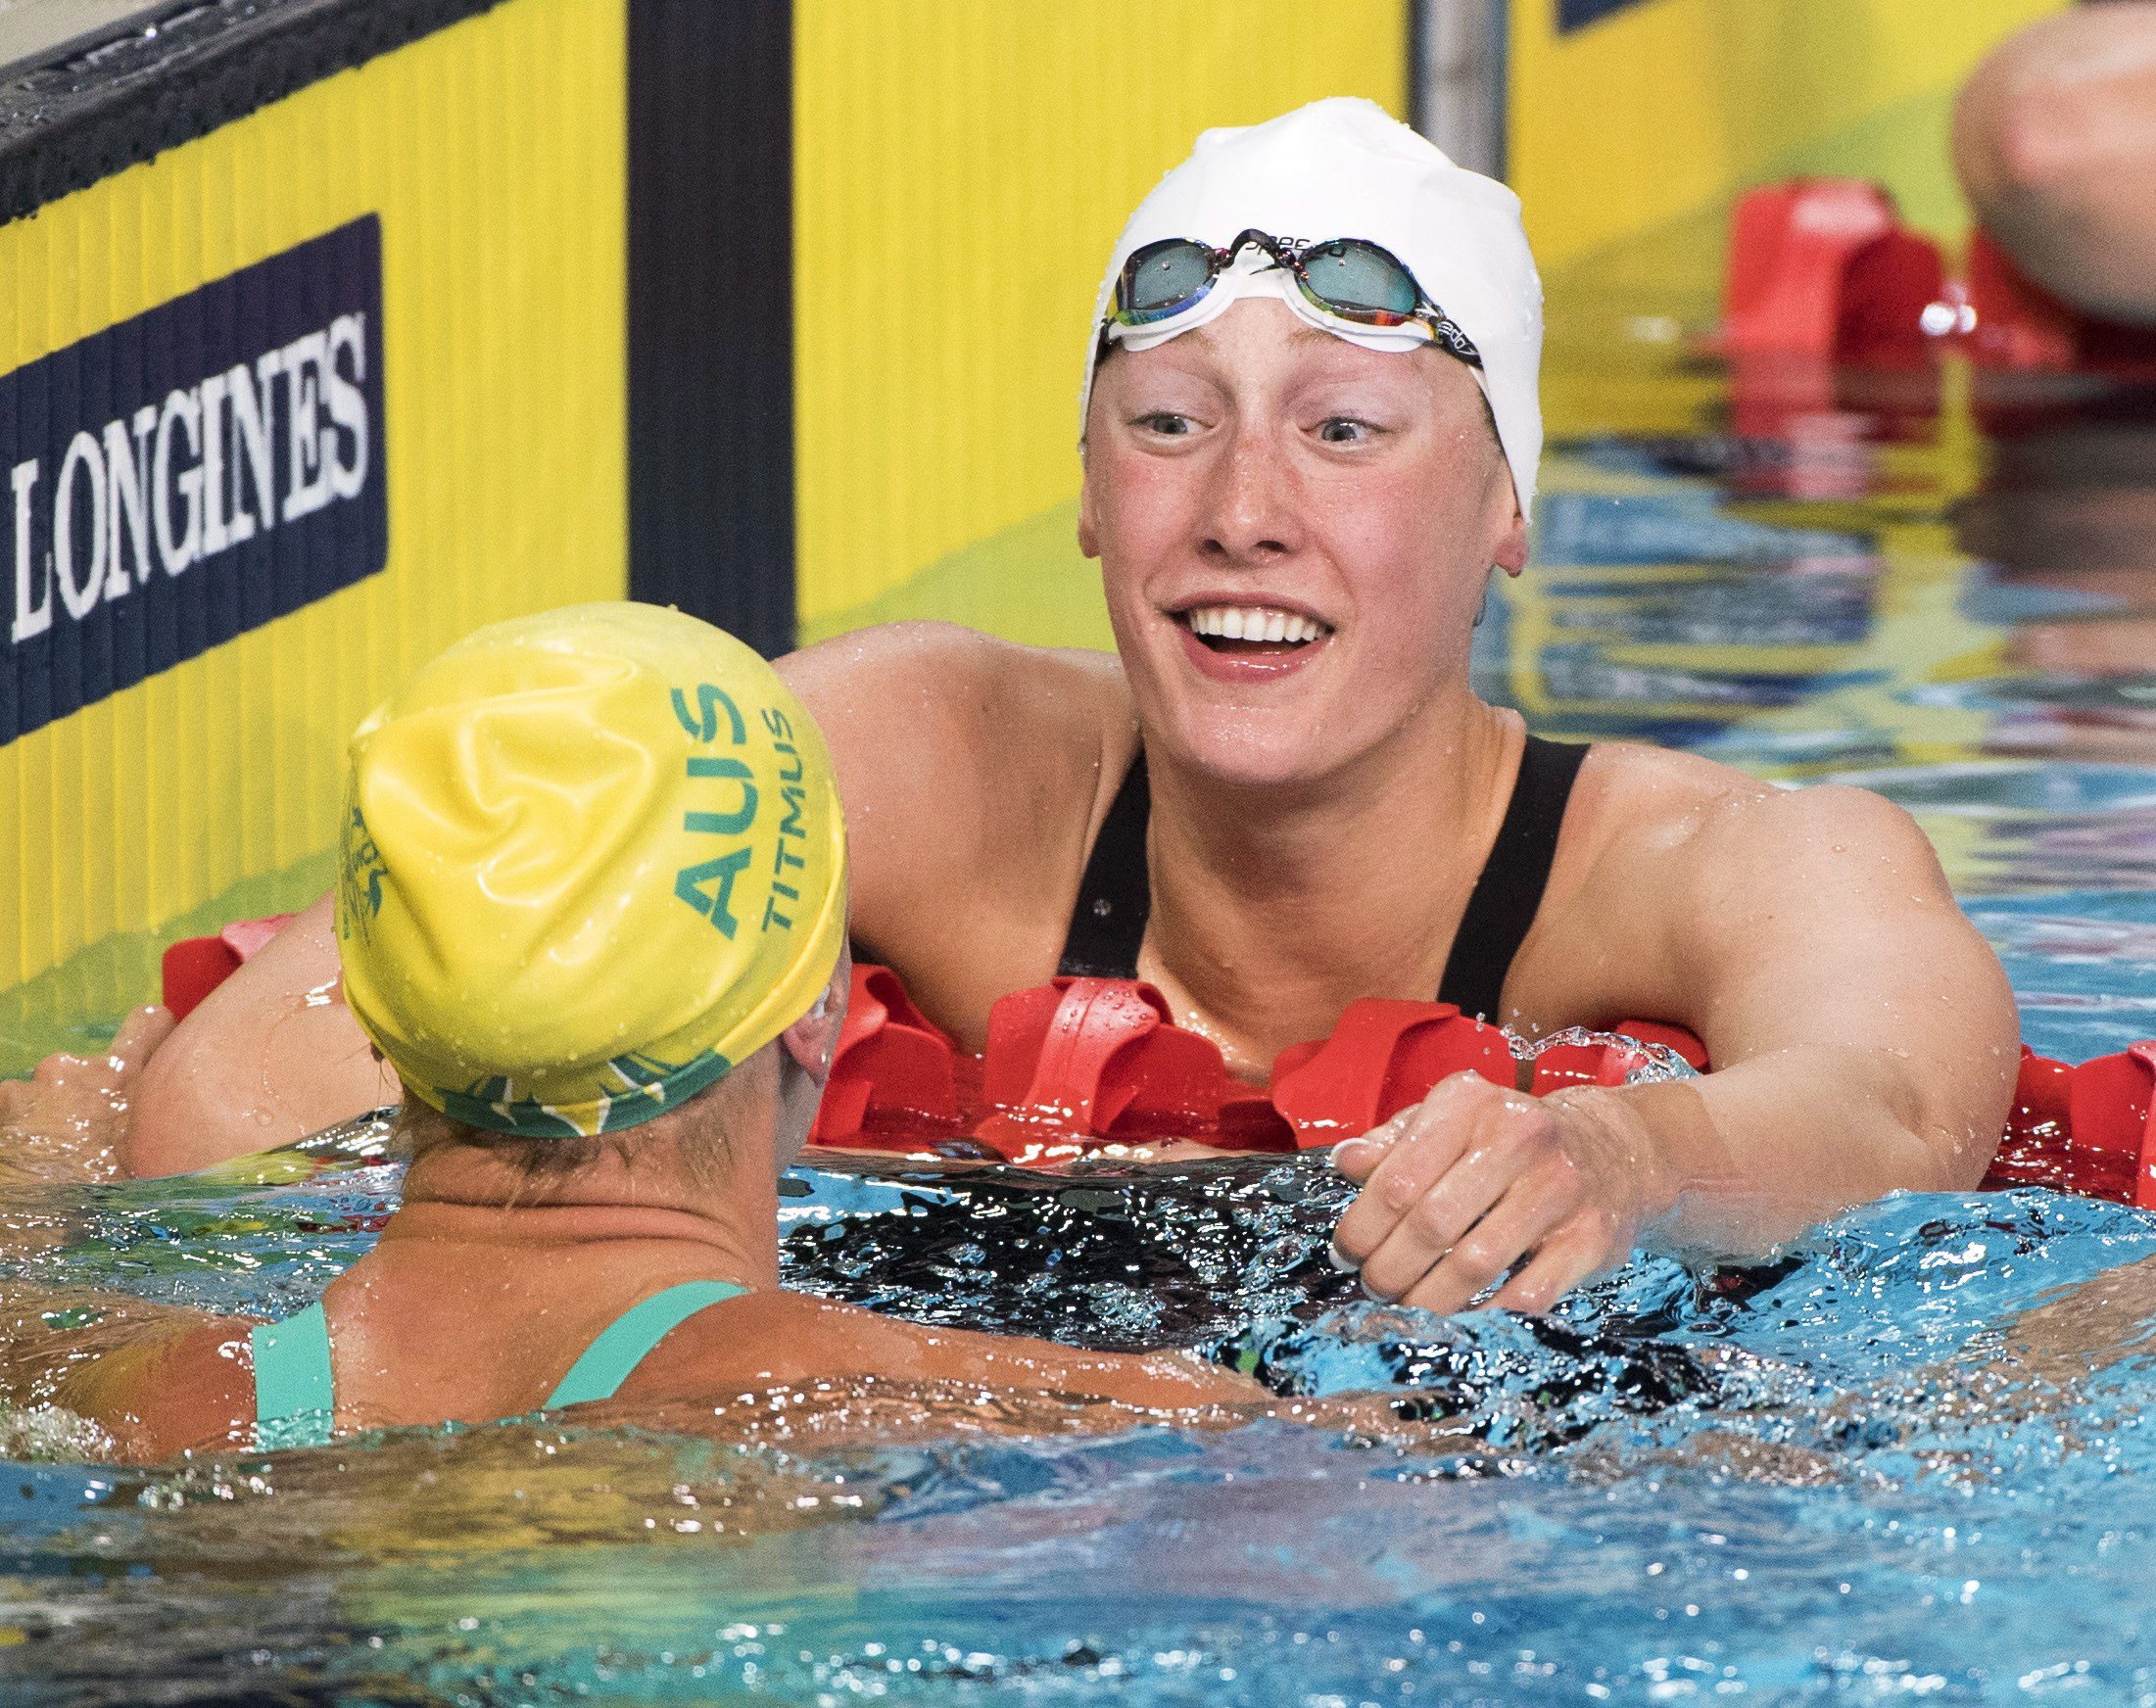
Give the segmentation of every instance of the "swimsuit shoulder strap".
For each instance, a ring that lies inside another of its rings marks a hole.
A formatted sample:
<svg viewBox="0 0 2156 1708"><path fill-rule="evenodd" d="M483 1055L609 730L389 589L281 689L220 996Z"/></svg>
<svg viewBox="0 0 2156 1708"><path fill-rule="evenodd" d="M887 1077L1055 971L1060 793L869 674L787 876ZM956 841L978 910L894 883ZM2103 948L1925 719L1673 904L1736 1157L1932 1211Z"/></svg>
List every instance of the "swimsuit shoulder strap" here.
<svg viewBox="0 0 2156 1708"><path fill-rule="evenodd" d="M727 1281L700 1281L681 1284L659 1292L626 1310L595 1339L563 1378L542 1407L549 1410L610 1398L647 1355L681 1323L706 1307L745 1294L748 1289Z"/></svg>
<svg viewBox="0 0 2156 1708"><path fill-rule="evenodd" d="M1151 912L1146 848L1151 796L1143 748L1138 751L1096 835L1079 886L1058 970L1059 974L1114 978L1135 978L1138 954Z"/></svg>
<svg viewBox="0 0 2156 1708"><path fill-rule="evenodd" d="M1588 745L1546 740L1530 735L1526 740L1508 809L1484 868L1472 891L1448 959L1437 1000L1456 1004L1464 1015L1498 1020L1505 978L1536 916L1546 890L1567 804Z"/></svg>
<svg viewBox="0 0 2156 1708"><path fill-rule="evenodd" d="M256 1326L251 1333L256 1398L256 1443L264 1449L321 1445L331 1440L334 1414L334 1386L329 1338L323 1305L318 1302L285 1321Z"/></svg>
<svg viewBox="0 0 2156 1708"><path fill-rule="evenodd" d="M1445 970L1437 1000L1456 1003L1465 1015L1497 1016L1506 975L1536 916L1546 888L1570 793L1588 746L1528 736L1504 821L1467 905ZM1064 975L1132 978L1151 909L1145 850L1151 792L1141 748L1099 830L1081 878L1058 972Z"/></svg>
<svg viewBox="0 0 2156 1708"><path fill-rule="evenodd" d="M283 1322L256 1326L251 1334L256 1391L256 1441L264 1449L321 1445L333 1439L334 1388L329 1336L323 1306L318 1303ZM628 1309L594 1340L545 1403L546 1410L610 1397L640 1362L671 1331L702 1308L744 1294L748 1290L728 1281L686 1282L663 1291Z"/></svg>

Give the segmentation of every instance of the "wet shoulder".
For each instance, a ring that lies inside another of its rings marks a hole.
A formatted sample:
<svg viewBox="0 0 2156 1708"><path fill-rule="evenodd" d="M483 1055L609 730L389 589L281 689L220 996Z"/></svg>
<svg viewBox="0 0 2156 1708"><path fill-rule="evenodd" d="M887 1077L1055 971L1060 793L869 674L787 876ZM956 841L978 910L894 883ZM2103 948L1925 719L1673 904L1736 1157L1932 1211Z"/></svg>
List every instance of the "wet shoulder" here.
<svg viewBox="0 0 2156 1708"><path fill-rule="evenodd" d="M1569 800L1546 894L1505 983L1504 1006L1509 1022L1532 1032L1640 1019L1676 1019L1670 990L1683 978L1679 958L1670 954L1675 917L1689 906L1690 869L1700 829L1735 803L1758 799L1765 786L1732 769L1690 755L1623 742L1599 742L1585 759Z"/></svg>
<svg viewBox="0 0 2156 1708"><path fill-rule="evenodd" d="M1087 842L1135 749L1135 729L1120 665L1110 654L1025 647L951 625L917 623L864 630L796 653L781 666L827 734L846 813L853 863L854 932L858 943L895 968L939 1022L971 1034L995 994L1037 979L1053 962L1061 926ZM963 937L948 927L954 918L968 922Z"/></svg>
<svg viewBox="0 0 2156 1708"><path fill-rule="evenodd" d="M1744 860L1773 864L1780 851L1812 836L1843 836L1896 847L1923 844L1923 835L1903 809L1865 789L1828 783L1789 788L1700 756L1630 743L1598 744L1583 767L1564 836L1579 846L1561 851L1560 860L1580 881L1642 883L1669 878L1683 868Z"/></svg>
<svg viewBox="0 0 2156 1708"><path fill-rule="evenodd" d="M1650 862L1686 848L1718 814L1757 803L1781 791L1731 767L1696 755L1628 742L1597 742L1583 764L1565 821L1559 865L1583 880L1606 863Z"/></svg>
<svg viewBox="0 0 2156 1708"><path fill-rule="evenodd" d="M253 1320L221 1318L190 1325L176 1325L119 1347L62 1383L55 1397L60 1404L93 1421L112 1436L118 1455L134 1462L156 1462L190 1448L227 1446L251 1438L255 1401L250 1338Z"/></svg>
<svg viewBox="0 0 2156 1708"><path fill-rule="evenodd" d="M659 1402L690 1398L781 1389L838 1374L918 1375L919 1344L927 1331L859 1308L780 1289L759 1289L699 1310L669 1334L621 1385L619 1400Z"/></svg>
<svg viewBox="0 0 2156 1708"><path fill-rule="evenodd" d="M1922 833L1899 808L1865 790L1832 785L1786 789L1698 756L1626 743L1598 744L1580 773L1543 908L1505 986L1508 1016L1533 1030L1643 1019L1691 1023L1702 969L1744 941L1751 924L1795 898L1810 908L1830 907L1841 877L1816 856L1860 848L1868 858L1936 868Z"/></svg>

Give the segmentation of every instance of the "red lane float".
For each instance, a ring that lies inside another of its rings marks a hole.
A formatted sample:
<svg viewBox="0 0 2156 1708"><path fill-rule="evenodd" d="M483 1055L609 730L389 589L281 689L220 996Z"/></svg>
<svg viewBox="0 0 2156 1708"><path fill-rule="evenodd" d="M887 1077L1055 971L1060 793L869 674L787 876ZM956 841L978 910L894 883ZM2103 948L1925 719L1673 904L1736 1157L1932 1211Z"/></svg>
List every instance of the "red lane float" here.
<svg viewBox="0 0 2156 1708"><path fill-rule="evenodd" d="M1447 1004L1365 999L1351 1004L1329 1036L1280 1051L1265 1090L1232 1078L1213 1041L1174 1024L1163 994L1140 981L1066 977L1001 998L991 1009L985 1054L974 1058L920 1013L890 969L857 963L845 1020L810 1142L929 1155L957 1142L1017 1163L1064 1160L1106 1145L1191 1138L1229 1151L1283 1152L1323 1147L1381 1123L1459 1071L1518 1087L1521 1066L1503 1033ZM2039 1185L2156 1210L2156 1039L2076 1066L2023 1051L2015 1101L1987 1187ZM1640 1045L1663 1045L1702 1071L1709 1060L1693 1033L1661 1022L1624 1021L1608 1036L1548 1042L1532 1060L1527 1090L1538 1096L1575 1085L1620 1086L1650 1061ZM165 1002L182 1016L279 931L290 916L276 916L173 944L165 956Z"/></svg>
<svg viewBox="0 0 2156 1708"><path fill-rule="evenodd" d="M916 1126L957 1128L960 1123L955 1047L947 1036L920 1015L894 973L878 966L855 966L849 1004L811 1139L822 1131L860 1133L872 1104L883 1117L898 1115Z"/></svg>
<svg viewBox="0 0 2156 1708"><path fill-rule="evenodd" d="M1960 276L1949 275L1939 244L1902 224L1892 197L1877 184L1852 178L1799 177L1756 188L1736 201L1731 214L1721 324L1712 342L1730 356L1801 356L1892 365L1923 360L1933 351L1955 348L1981 367L2011 369L2092 369L2143 376L2156 372L2156 333L2084 315L2027 278L1984 231L1974 234Z"/></svg>
<svg viewBox="0 0 2156 1708"><path fill-rule="evenodd" d="M2024 1050L2015 1101L2004 1139L1986 1181L1987 1186L2041 1185L2156 1210L2156 1041L2141 1041L2124 1051L2073 1066Z"/></svg>
<svg viewBox="0 0 2156 1708"><path fill-rule="evenodd" d="M1892 304L1909 303L1908 329L1913 336L1929 295L1917 297L1926 285L1936 292L1942 273L1937 247L1902 229L1892 198L1877 184L1850 178L1803 177L1757 188L1739 199L1732 210L1719 346L1729 352L1832 355L1851 332L1890 321Z"/></svg>
<svg viewBox="0 0 2156 1708"><path fill-rule="evenodd" d="M162 958L162 1001L177 1020L184 1018L240 966L261 950L294 916L284 914L259 919L234 922L213 936L201 936L174 941Z"/></svg>
<svg viewBox="0 0 2156 1708"><path fill-rule="evenodd" d="M992 1009L985 1056L972 1059L889 993L899 988L888 969L856 966L852 1007L811 1140L821 1144L923 1153L958 1138L1011 1162L1046 1162L1117 1143L1186 1137L1228 1150L1282 1151L1322 1147L1375 1125L1417 1101L1442 1079L1462 1070L1515 1086L1519 1067L1503 1033L1444 1004L1365 999L1351 1005L1328 1038L1283 1049L1265 1092L1232 1080L1212 1041L1174 1025L1161 993L1135 981L1066 978L1004 998ZM2156 1209L2156 1040L2075 1067L2025 1050L2009 1127L1985 1186L2041 1185ZM1612 1028L1618 1037L1548 1043L1533 1060L1528 1090L1539 1096L1572 1085L1621 1085L1650 1060L1638 1045L1663 1045L1702 1071L1709 1064L1701 1042L1682 1027L1631 1020ZM914 1048L939 1053L939 1066L892 1072L874 1040L894 1028L908 1032Z"/></svg>
<svg viewBox="0 0 2156 1708"><path fill-rule="evenodd" d="M972 1059L916 1012L888 969L857 964L849 1012L811 1136L812 1143L915 1153L948 1147L953 1140L1013 1162L1048 1162L1113 1144L1191 1138L1224 1150L1281 1152L1321 1147L1366 1130L1416 1102L1449 1075L1467 1070L1508 1088L1520 1085L1520 1065L1504 1033L1446 1004L1366 999L1351 1004L1328 1037L1283 1049L1264 1090L1232 1078L1213 1041L1174 1024L1163 994L1140 981L1066 977L1002 998L991 1008L984 1055ZM1539 1095L1570 1085L1620 1085L1649 1059L1631 1042L1600 1040L1549 1044L1536 1059L1530 1090ZM1669 1047L1699 1068L1707 1060L1697 1039L1676 1026L1632 1021L1619 1029L1629 1038Z"/></svg>
<svg viewBox="0 0 2156 1708"><path fill-rule="evenodd" d="M1365 998L1351 1004L1327 1039L1290 1046L1278 1054L1270 1077L1271 1102L1292 1127L1298 1148L1322 1146L1373 1127L1423 1097L1434 1084L1456 1072L1472 1072L1499 1085L1517 1087L1516 1064L1501 1030L1462 1016L1455 1005Z"/></svg>

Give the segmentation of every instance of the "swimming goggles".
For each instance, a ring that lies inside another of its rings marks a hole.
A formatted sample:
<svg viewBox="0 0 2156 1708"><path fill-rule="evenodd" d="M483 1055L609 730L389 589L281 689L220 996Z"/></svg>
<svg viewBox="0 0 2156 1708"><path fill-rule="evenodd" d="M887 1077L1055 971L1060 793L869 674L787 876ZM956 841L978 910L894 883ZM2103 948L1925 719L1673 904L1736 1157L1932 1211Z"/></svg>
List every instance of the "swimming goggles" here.
<svg viewBox="0 0 2156 1708"><path fill-rule="evenodd" d="M1321 315L1360 326L1393 328L1413 324L1424 327L1433 343L1471 367L1482 368L1482 358L1467 334L1425 295L1407 264L1379 245L1357 237L1309 242L1276 237L1251 227L1221 249L1190 239L1171 238L1144 245L1131 254L1119 274L1112 305L1100 327L1098 354L1106 354L1115 325L1134 329L1153 325L1195 308L1246 247L1257 246L1293 278L1302 296Z"/></svg>

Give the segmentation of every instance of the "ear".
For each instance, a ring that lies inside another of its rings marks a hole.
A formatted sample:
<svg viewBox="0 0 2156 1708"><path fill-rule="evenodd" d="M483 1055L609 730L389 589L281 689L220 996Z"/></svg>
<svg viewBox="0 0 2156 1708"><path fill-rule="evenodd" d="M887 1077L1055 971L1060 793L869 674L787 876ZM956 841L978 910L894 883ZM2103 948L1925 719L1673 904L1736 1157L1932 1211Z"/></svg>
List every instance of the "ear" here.
<svg viewBox="0 0 2156 1708"><path fill-rule="evenodd" d="M1515 578L1522 573L1528 559L1529 551L1526 521L1519 508L1516 494L1511 494L1509 471L1506 480L1510 505L1510 520L1496 544L1492 557L1493 564Z"/></svg>
<svg viewBox="0 0 2156 1708"><path fill-rule="evenodd" d="M853 971L849 946L842 948L826 988L809 1010L780 1036L788 1055L820 1086L827 1081L845 1017Z"/></svg>
<svg viewBox="0 0 2156 1708"><path fill-rule="evenodd" d="M1078 522L1078 543L1083 557L1097 560L1100 554L1095 501L1088 461L1083 468ZM1083 458L1084 448L1081 443L1080 451Z"/></svg>

